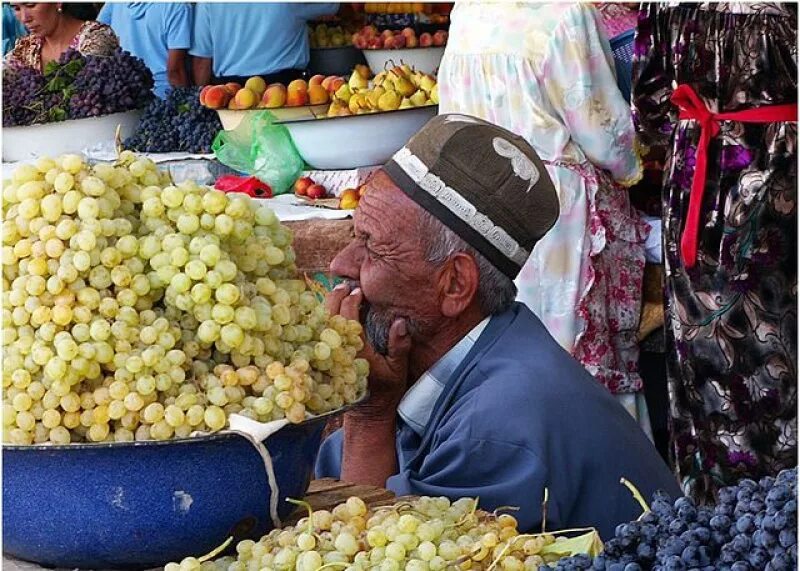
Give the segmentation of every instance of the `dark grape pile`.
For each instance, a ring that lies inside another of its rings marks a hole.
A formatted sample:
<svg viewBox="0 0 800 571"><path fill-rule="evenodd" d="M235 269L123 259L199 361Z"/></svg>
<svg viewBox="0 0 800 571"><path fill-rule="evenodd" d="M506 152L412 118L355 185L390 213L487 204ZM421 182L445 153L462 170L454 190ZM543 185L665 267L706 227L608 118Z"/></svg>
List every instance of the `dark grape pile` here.
<svg viewBox="0 0 800 571"><path fill-rule="evenodd" d="M216 112L201 105L199 101L199 87L184 87L172 89L164 100L155 99L145 108L136 133L124 142L125 148L141 152L174 152L209 153L215 136L223 128Z"/></svg>
<svg viewBox="0 0 800 571"><path fill-rule="evenodd" d="M152 74L143 61L118 48L110 57L85 56L86 62L83 68L77 75L72 86L74 91L69 100L69 118L81 118L105 115L133 109L142 109L152 98L152 89L154 84Z"/></svg>
<svg viewBox="0 0 800 571"><path fill-rule="evenodd" d="M127 52L118 50L110 56L86 56L70 48L56 61L48 63L43 73L33 68L5 66L3 70L3 126L22 126L111 114L144 107L152 97L153 77L143 62Z"/></svg>
<svg viewBox="0 0 800 571"><path fill-rule="evenodd" d="M718 505L697 507L691 499L682 497L673 502L666 494L655 494L649 511L636 521L618 526L614 537L605 544L604 552L593 560L585 555L559 560L554 569L561 571L691 571L787 571L797 569L797 468L782 471L776 478L766 477L757 482L746 479L733 486L720 489Z"/></svg>

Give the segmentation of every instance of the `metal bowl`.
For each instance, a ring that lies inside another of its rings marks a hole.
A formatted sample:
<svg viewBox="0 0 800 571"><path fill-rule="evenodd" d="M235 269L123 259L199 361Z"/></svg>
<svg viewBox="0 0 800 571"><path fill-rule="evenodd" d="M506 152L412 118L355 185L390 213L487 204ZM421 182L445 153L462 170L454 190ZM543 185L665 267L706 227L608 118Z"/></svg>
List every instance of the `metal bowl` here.
<svg viewBox="0 0 800 571"><path fill-rule="evenodd" d="M329 107L328 103L323 104L265 109L236 110L220 109L217 112L224 130L229 131L236 129L245 119L249 119L253 114L259 113L265 111L269 111L279 120L285 121L303 119L311 119L325 115Z"/></svg>
<svg viewBox="0 0 800 571"><path fill-rule="evenodd" d="M390 63L395 65L408 64L418 71L434 75L436 74L446 47L439 47L392 49L366 49L362 50L371 71L375 74L385 70Z"/></svg>
<svg viewBox="0 0 800 571"><path fill-rule="evenodd" d="M338 117L329 117L312 120L282 121L289 131L297 150L306 163L313 169L324 170L343 170L384 164L397 151L438 112L438 105L429 106L390 111Z"/></svg>
<svg viewBox="0 0 800 571"><path fill-rule="evenodd" d="M121 135L123 139L133 134L137 128L141 113L140 109L111 115L28 126L3 127L3 162L10 162L33 159L43 156L54 156L66 153L78 153L102 141L114 141L117 127L121 125Z"/></svg>
<svg viewBox="0 0 800 571"><path fill-rule="evenodd" d="M3 551L13 557L51 567L99 569L160 567L169 562L208 553L233 534L236 540L260 537L273 528L269 507L271 495L263 459L248 439L231 432L161 442L149 441L127 443L14 446L3 446ZM343 409L280 429L264 441L273 463L279 493L278 514L282 520L295 509L285 497L302 498L310 481L324 426L329 418Z"/></svg>

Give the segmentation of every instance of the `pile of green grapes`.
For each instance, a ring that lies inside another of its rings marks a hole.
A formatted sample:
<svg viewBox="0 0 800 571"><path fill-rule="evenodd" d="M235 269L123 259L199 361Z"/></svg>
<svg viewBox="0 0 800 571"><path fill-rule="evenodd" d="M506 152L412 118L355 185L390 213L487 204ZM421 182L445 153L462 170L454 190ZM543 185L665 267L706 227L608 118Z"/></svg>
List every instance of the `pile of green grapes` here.
<svg viewBox="0 0 800 571"><path fill-rule="evenodd" d="M262 569L285 571L317 571L321 569L399 571L480 570L535 571L562 556L556 548L562 541L551 534L519 535L516 520L512 515L476 511L477 499L463 498L451 503L446 497L424 497L370 510L360 498L352 497L330 511L315 511L292 527L274 530L257 541L243 540L236 547L237 555L210 560L192 557L167 565L164 571L258 571Z"/></svg>
<svg viewBox="0 0 800 571"><path fill-rule="evenodd" d="M124 151L116 164L87 165L79 156L69 155L20 166L3 186L2 262L3 266L3 442L15 444L161 440L225 428L229 414L237 413L262 422L285 418L294 423L356 401L365 394L368 365L355 355L362 347L360 323L329 315L302 279L296 279L291 231L280 224L272 211L243 195L230 195L189 182L176 185L150 161Z"/></svg>

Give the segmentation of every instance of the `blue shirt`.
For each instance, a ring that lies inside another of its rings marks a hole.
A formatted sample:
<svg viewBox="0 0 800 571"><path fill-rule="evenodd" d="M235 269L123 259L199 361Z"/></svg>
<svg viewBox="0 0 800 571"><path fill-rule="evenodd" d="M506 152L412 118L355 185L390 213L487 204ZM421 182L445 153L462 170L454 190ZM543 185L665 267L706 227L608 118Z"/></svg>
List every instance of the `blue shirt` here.
<svg viewBox="0 0 800 571"><path fill-rule="evenodd" d="M121 3L107 2L98 16L97 20L110 26L118 37L121 47L144 61L154 76L154 93L163 99L170 86L167 73L168 50L187 50L191 47L192 33L193 8L191 4L182 2L152 3L143 2Z"/></svg>
<svg viewBox="0 0 800 571"><path fill-rule="evenodd" d="M335 13L339 7L337 3L221 3L202 2L196 8L193 43L190 53L195 56L213 59L213 73L215 77L265 75L289 69L305 69L309 63L310 49L306 22L320 16Z"/></svg>
<svg viewBox="0 0 800 571"><path fill-rule="evenodd" d="M450 364L437 362L429 373L446 374L440 392L434 388L429 395L436 400L430 412L417 416L422 408L415 406L399 415L396 445L399 471L385 482L387 487L398 495L417 495L480 498L481 508L492 510L500 506L519 506L517 516L521 531L541 529L541 506L545 488L549 490L547 517L549 530L595 526L605 540L613 536L616 525L636 519L642 511L627 489L619 483L622 476L633 482L647 499L660 488L676 497L680 492L676 479L632 417L585 369L557 344L530 310L518 302L508 311L492 318L464 357L445 355ZM340 429L324 442L317 460L317 477L340 477L343 435ZM425 418L422 432L415 425Z"/></svg>
<svg viewBox="0 0 800 571"><path fill-rule="evenodd" d="M3 3L3 10L2 44L4 55L14 48L15 43L18 38L27 34L27 30L17 19L13 9L10 5Z"/></svg>

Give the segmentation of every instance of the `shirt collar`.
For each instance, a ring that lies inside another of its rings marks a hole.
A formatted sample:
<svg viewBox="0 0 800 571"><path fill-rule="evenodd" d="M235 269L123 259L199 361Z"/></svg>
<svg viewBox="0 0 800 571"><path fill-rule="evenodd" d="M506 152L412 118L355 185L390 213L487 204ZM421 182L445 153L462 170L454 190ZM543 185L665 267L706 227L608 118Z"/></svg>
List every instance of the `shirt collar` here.
<svg viewBox="0 0 800 571"><path fill-rule="evenodd" d="M483 331L490 321L490 317L486 317L418 379L406 393L398 406L398 414L405 423L421 437L433 411L434 406L445 387L450 377L464 360L477 341Z"/></svg>

